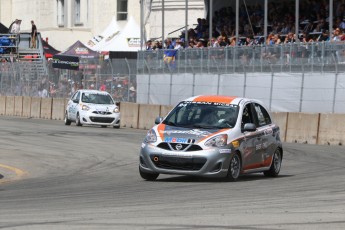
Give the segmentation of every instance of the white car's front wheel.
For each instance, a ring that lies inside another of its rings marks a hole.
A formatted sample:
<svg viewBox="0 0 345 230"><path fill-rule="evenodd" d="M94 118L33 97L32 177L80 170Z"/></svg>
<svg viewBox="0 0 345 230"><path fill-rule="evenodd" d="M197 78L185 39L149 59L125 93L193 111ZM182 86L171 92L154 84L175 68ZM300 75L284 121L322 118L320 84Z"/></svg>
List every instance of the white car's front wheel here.
<svg viewBox="0 0 345 230"><path fill-rule="evenodd" d="M64 124L66 125L70 125L71 124L71 120L68 119L68 114L66 110L64 118Z"/></svg>
<svg viewBox="0 0 345 230"><path fill-rule="evenodd" d="M82 125L80 121L80 117L79 113L77 113L76 118L76 126L82 126Z"/></svg>

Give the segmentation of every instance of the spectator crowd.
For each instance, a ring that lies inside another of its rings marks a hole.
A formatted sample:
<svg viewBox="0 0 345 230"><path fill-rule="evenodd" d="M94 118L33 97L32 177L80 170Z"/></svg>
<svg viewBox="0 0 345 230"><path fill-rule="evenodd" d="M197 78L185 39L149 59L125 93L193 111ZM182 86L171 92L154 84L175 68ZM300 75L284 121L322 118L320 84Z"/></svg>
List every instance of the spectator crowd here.
<svg viewBox="0 0 345 230"><path fill-rule="evenodd" d="M182 32L180 37L175 39L166 39L165 44L158 40L149 40L146 44L146 50L169 49L197 48L212 47L244 46L261 45L269 45L300 42L344 41L345 37L343 33L345 30L345 0L334 0L333 34L329 34L329 0L301 0L299 8L299 20L300 24L298 30L300 34L295 34L295 1L284 0L282 1L269 1L268 10L268 35L266 41L264 39L264 8L262 4L258 3L251 5L241 5L239 11L239 31L240 39L236 42L235 31L235 10L231 7L222 8L214 12L214 16L212 20L213 28L211 39L209 41L209 20L204 18L198 18L196 26L188 30L188 41L184 41L185 35L185 31Z"/></svg>

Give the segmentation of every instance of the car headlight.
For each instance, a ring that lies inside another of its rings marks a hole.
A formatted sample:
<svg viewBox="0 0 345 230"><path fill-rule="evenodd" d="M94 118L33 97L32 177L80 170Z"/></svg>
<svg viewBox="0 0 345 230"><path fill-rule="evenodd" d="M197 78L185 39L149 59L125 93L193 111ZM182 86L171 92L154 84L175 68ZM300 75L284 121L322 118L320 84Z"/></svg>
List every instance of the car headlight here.
<svg viewBox="0 0 345 230"><path fill-rule="evenodd" d="M120 111L118 107L115 107L113 111L113 113L119 113Z"/></svg>
<svg viewBox="0 0 345 230"><path fill-rule="evenodd" d="M153 143L157 141L157 137L155 132L152 128L147 134L144 141L146 143Z"/></svg>
<svg viewBox="0 0 345 230"><path fill-rule="evenodd" d="M89 106L85 105L83 105L82 108L82 110L88 111L90 108Z"/></svg>
<svg viewBox="0 0 345 230"><path fill-rule="evenodd" d="M228 135L226 134L220 134L222 135L218 135L208 140L205 144L206 146L211 147L222 147L226 146L227 142Z"/></svg>

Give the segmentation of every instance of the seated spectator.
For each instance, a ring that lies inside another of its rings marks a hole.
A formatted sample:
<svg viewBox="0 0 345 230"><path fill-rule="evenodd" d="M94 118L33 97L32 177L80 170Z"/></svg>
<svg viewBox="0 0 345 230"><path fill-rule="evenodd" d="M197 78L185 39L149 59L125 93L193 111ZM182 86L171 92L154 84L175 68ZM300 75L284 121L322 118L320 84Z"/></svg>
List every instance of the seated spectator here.
<svg viewBox="0 0 345 230"><path fill-rule="evenodd" d="M282 43L281 39L279 34L275 34L273 38L273 40L274 44L278 45Z"/></svg>
<svg viewBox="0 0 345 230"><path fill-rule="evenodd" d="M333 34L330 41L333 42L337 42L341 41L342 30L341 32L340 28L336 28L333 32Z"/></svg>

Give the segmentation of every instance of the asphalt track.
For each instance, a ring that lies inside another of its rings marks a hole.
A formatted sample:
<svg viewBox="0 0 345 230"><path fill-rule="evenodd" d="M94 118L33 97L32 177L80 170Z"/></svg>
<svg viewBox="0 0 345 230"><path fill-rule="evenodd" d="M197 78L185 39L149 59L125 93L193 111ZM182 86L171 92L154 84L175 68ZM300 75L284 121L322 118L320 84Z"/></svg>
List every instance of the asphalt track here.
<svg viewBox="0 0 345 230"><path fill-rule="evenodd" d="M345 146L321 146L298 144L284 144L284 157L281 174L278 178L266 178L261 174L254 174L243 176L236 182L179 176L160 176L156 182L148 182L141 179L138 173L138 152L146 132L144 130L89 127L64 126L62 121L40 120L5 117L0 117L0 229L148 229L345 229Z"/></svg>

